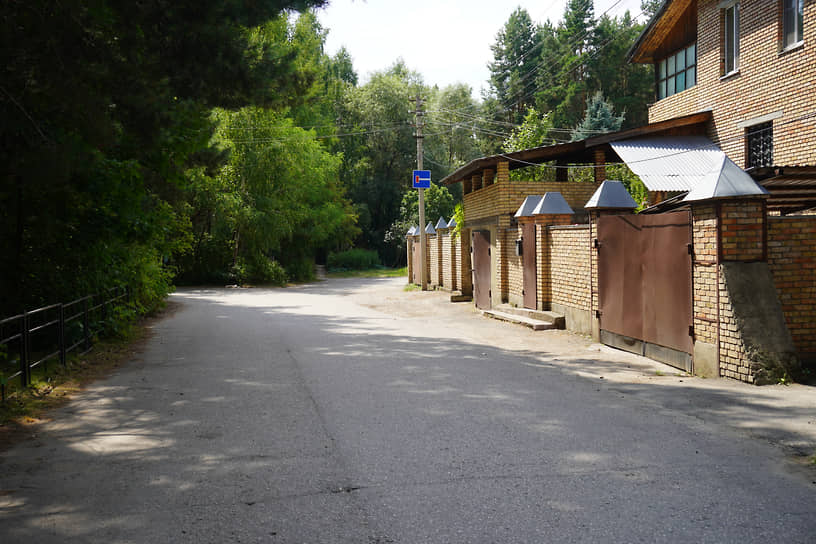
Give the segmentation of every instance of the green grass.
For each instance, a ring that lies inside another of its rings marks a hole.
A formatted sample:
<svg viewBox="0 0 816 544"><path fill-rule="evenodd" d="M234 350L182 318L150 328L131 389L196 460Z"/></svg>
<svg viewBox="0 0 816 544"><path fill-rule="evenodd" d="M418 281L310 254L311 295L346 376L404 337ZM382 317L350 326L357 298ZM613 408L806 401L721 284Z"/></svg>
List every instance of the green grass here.
<svg viewBox="0 0 816 544"><path fill-rule="evenodd" d="M327 275L331 278L364 278L387 277L407 277L407 267L397 268L398 269L382 267L384 268L375 268L363 270L335 270L329 271Z"/></svg>

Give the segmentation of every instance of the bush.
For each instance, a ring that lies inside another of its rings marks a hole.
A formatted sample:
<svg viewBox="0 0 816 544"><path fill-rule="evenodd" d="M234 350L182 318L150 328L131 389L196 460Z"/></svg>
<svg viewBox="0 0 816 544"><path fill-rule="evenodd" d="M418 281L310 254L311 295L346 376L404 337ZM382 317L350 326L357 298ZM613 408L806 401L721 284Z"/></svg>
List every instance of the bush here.
<svg viewBox="0 0 816 544"><path fill-rule="evenodd" d="M330 253L327 259L327 265L330 270L352 269L359 270L374 268L380 266L380 261L377 252L372 250L358 249L353 249L337 253Z"/></svg>

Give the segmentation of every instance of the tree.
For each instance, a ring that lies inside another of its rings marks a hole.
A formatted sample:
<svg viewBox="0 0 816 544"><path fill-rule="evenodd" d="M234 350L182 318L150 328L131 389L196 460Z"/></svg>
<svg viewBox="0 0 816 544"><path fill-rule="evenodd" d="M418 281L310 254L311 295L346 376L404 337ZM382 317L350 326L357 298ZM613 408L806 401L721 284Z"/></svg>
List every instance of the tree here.
<svg viewBox="0 0 816 544"><path fill-rule="evenodd" d="M338 148L343 154L344 160L340 176L348 186L348 194L354 204L362 233L355 243L365 248L378 250L383 262L393 262L396 248L385 241L385 232L398 216L401 197L410 184L412 170L416 167L416 144L412 129L413 117L409 112L417 92L427 95L420 76L406 67L400 59L386 71L374 73L365 85L350 89L343 102L339 123L347 136L340 141Z"/></svg>
<svg viewBox="0 0 816 544"><path fill-rule="evenodd" d="M625 117L625 113L618 116L614 115L614 107L606 100L601 92L597 91L588 101L584 118L580 124L575 127L572 136L573 141L581 140L607 132L613 132L619 130Z"/></svg>
<svg viewBox="0 0 816 544"><path fill-rule="evenodd" d="M238 107L250 103L288 107L297 104L303 84L292 54L278 33L282 23L269 22L288 10L323 5L323 0L300 0L248 3L226 0L205 3L179 0L169 9L166 2L151 0L135 3L118 0L6 2L0 22L0 40L4 70L0 91L0 204L4 211L0 220L0 251L6 264L0 271L0 313L5 314L44 303L67 299L116 285L136 287L136 300L146 307L157 303L168 289L172 271L161 265L172 255L184 251L191 236L184 198L187 172L194 166L212 168L219 160L218 153L207 148L213 127L207 113L214 106Z"/></svg>
<svg viewBox="0 0 816 544"><path fill-rule="evenodd" d="M541 44L541 38L539 26L533 23L527 11L519 7L511 15L496 37L496 41L491 46L494 58L489 65L490 73L488 96L494 98L500 106L497 118L516 123L520 122L524 112L533 102L535 75Z"/></svg>
<svg viewBox="0 0 816 544"><path fill-rule="evenodd" d="M399 216L389 228L386 234L386 240L397 248L394 265L404 264L405 255L406 233L413 225L420 226L424 229L427 225L419 225L419 211L417 191L411 190L404 193L401 202ZM448 222L453 215L455 204L454 198L447 188L432 182L430 188L426 189L424 194L425 200L425 219L435 226L440 216Z"/></svg>
<svg viewBox="0 0 816 544"><path fill-rule="evenodd" d="M552 125L549 114L541 114L533 108L530 108L525 116L523 123L518 127L505 140L503 146L505 152L512 152L556 143L550 136ZM552 169L545 166L536 166L515 170L510 173L511 179L518 180L542 180L554 178Z"/></svg>

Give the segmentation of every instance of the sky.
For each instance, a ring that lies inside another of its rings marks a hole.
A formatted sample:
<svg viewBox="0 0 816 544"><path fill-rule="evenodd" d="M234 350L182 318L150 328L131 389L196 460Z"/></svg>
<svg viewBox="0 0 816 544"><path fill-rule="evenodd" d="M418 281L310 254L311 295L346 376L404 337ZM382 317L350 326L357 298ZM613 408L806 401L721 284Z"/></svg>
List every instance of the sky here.
<svg viewBox="0 0 816 544"><path fill-rule="evenodd" d="M366 82L370 73L387 69L399 58L403 58L409 68L421 73L426 84L442 87L459 82L470 85L474 98L479 98L489 76L487 64L494 59L490 47L495 41L497 34L516 7L520 6L527 10L534 22L542 23L547 20L556 23L562 19L566 0L513 1L485 0L330 0L329 6L317 11L320 22L327 31L326 53L332 55L343 46L349 51L361 84ZM633 16L640 13L640 0L595 0L595 14L597 18L608 9L608 15L620 16L628 9Z"/></svg>

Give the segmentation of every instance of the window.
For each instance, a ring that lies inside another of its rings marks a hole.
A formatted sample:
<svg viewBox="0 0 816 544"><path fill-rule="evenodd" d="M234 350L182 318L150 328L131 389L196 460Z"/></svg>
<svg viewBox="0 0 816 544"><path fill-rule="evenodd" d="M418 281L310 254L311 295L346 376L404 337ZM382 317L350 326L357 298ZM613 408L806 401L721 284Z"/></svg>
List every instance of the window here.
<svg viewBox="0 0 816 544"><path fill-rule="evenodd" d="M803 41L803 28L804 0L782 0L783 6L783 18L782 22L783 40L783 48L787 49L797 45Z"/></svg>
<svg viewBox="0 0 816 544"><path fill-rule="evenodd" d="M662 99L682 91L695 85L696 83L696 43L691 45L674 53L667 58L660 61L657 65L658 95L658 99Z"/></svg>
<svg viewBox="0 0 816 544"><path fill-rule="evenodd" d="M767 166L773 166L773 124L770 120L769 122L754 125L746 129L747 143L747 164L748 168Z"/></svg>
<svg viewBox="0 0 816 544"><path fill-rule="evenodd" d="M724 23L723 34L723 58L724 62L722 75L727 75L736 72L739 67L739 4L736 3L722 10Z"/></svg>

